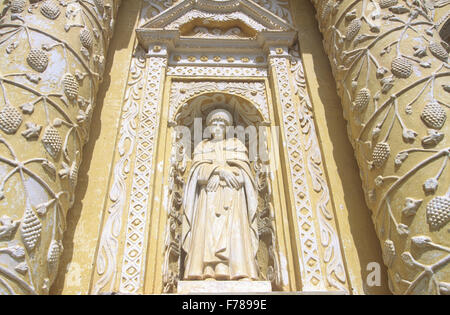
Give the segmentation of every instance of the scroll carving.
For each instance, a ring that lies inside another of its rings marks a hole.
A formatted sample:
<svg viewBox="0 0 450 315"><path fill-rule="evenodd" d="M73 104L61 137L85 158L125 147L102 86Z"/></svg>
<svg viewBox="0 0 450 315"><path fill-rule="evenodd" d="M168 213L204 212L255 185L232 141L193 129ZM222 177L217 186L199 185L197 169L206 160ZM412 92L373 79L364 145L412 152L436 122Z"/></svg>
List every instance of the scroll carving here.
<svg viewBox="0 0 450 315"><path fill-rule="evenodd" d="M159 57L146 58L146 52L137 44L133 57L129 73L129 78L125 95L119 135L118 148L119 158L114 166L113 181L110 189L109 196L112 203L108 208L101 235L96 272L93 289L93 294L111 293L118 284L120 293L133 294L140 293L143 286L143 264L145 260L145 237L144 232L148 215L148 194L152 157L153 159L155 134L159 121L156 115L159 95L155 92L160 86L160 81L167 65L167 57L163 54ZM141 23L155 16L180 2L176 0L145 0L140 15ZM119 245L124 234L124 257L119 256ZM129 166L136 162L133 171ZM133 185L132 193L129 189L128 185ZM122 267L119 271L120 261L122 259ZM128 196L132 197L127 204ZM140 123L136 124L137 119Z"/></svg>

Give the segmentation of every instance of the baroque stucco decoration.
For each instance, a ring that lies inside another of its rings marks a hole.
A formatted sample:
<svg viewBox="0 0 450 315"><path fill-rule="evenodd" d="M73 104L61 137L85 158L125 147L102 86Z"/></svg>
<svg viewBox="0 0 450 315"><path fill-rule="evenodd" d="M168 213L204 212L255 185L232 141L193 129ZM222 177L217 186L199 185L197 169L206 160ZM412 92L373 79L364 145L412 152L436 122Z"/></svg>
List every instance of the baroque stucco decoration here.
<svg viewBox="0 0 450 315"><path fill-rule="evenodd" d="M324 39L324 46L330 60L348 123L348 132L360 167L367 203L373 212L373 220L382 246L384 262L389 269L390 289L397 294L449 294L450 267L448 225L450 214L449 202L450 198L448 162L450 155L448 139L449 131L448 115L449 101L449 45L440 27L448 19L449 1L405 1L401 0L359 1L330 1L313 1L317 10L317 17Z"/></svg>
<svg viewBox="0 0 450 315"><path fill-rule="evenodd" d="M200 93L220 93L229 89L232 94L247 95L249 100L265 95L265 100L256 102L264 114L264 124L275 124L269 109L265 108L269 95L258 91L271 89L274 94L276 109L282 113L282 136L290 142L283 158L287 161L291 189L287 193L293 201L291 218L295 223L296 238L295 245L301 268L296 272L300 274L303 290L321 291L334 290L348 293L348 284L332 209L329 203L329 192L323 173L318 142L311 113L312 108L307 95L301 61L295 47L290 48L295 40L295 30L284 18L291 19L283 1L259 5L251 1L181 1L142 24L136 31L139 42L147 53L147 63L162 56L167 62L162 68L166 78L156 75L146 81L153 86L147 91L155 96L163 92L154 93L164 80L173 87L186 85L186 88L174 88L180 94L170 99L168 127L176 125L173 115L180 104L172 105L174 99L189 99L186 95ZM165 246L166 262L163 280L167 290L176 290L177 274L169 272L171 256L178 257L179 251L176 231L178 214L168 209L167 205L178 204L173 182L164 195L165 210L169 213ZM137 233L130 233L130 237L134 237L133 243L139 244L140 249L132 252L140 263L140 268L128 268L129 255L124 258L120 280L130 279L129 270L143 283L144 229ZM280 263L281 282L285 289L296 284L289 283L285 257ZM149 214L147 204L141 202L139 208L147 214L141 218L148 220ZM127 288L120 286L123 292L138 292L139 284ZM205 28L205 23L216 28L195 32L197 26ZM116 179L127 177L128 172L118 171ZM236 28L254 40L237 36ZM228 78L222 83L210 79L224 76ZM175 185L183 185L181 177L175 175ZM202 78L203 82L189 82L189 79ZM139 70L133 74L145 73L142 63ZM109 279L113 280L115 272L112 267ZM126 189L120 188L121 193L126 197ZM112 224L108 233L102 236L112 235ZM269 85L267 79L273 80L275 85ZM248 91L249 86L256 87L255 91ZM133 85L139 86L138 81L133 79ZM226 55L220 47L227 47ZM126 245L132 243L127 236ZM113 222L114 216L110 215L109 221ZM242 83L242 75L248 78ZM294 129L296 137L290 136ZM122 203L120 212L126 207ZM315 229L317 219L319 231ZM155 146L155 138L150 146ZM118 164L119 169L126 164ZM311 180L313 188L307 184ZM133 217L129 211L129 221ZM162 100L161 106L168 100ZM202 32L207 35L198 36ZM275 15L270 10L282 16Z"/></svg>
<svg viewBox="0 0 450 315"><path fill-rule="evenodd" d="M0 27L1 70L0 83L3 103L0 112L0 200L0 293L11 294L47 294L57 274L59 260L63 251L62 242L67 211L73 205L75 188L77 184L78 168L82 158L82 148L88 138L90 119L95 103L96 93L104 71L104 62L114 23L114 16L121 1L67 1L63 3L54 0L36 1L12 0L6 2L1 16Z"/></svg>
<svg viewBox="0 0 450 315"><path fill-rule="evenodd" d="M89 293L98 294L117 292L129 294L150 293L234 290L352 292L353 267L345 264L341 242L345 242L338 228L314 119L314 108L309 96L295 29L289 0L142 0L134 47L122 106L107 200L104 207ZM448 1L360 0L312 0L347 118L349 135L355 150L367 199L381 243L384 261L389 269L391 291L395 293L446 294L449 290L448 199L448 82ZM90 121L119 2L111 0L7 0L0 21L0 44L2 63L0 89L3 105L0 109L0 291L7 294L46 294L57 275L66 215L73 202L83 144L87 141ZM270 162L265 164L260 161L251 164L258 195L257 227L259 236L258 265L261 277L252 285L186 283L182 278L184 264L181 237L184 191L192 161L182 158L188 149L181 144L175 131L178 125L190 125L195 117L207 118L211 104L218 102L226 107L241 124L261 127ZM276 145L278 131L282 145Z"/></svg>

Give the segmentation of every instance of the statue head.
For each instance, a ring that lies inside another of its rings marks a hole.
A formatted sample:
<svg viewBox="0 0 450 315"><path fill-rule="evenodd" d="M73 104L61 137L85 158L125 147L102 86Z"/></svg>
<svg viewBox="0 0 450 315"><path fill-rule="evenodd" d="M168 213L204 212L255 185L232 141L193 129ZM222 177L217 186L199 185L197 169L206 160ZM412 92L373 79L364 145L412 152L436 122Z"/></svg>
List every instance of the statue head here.
<svg viewBox="0 0 450 315"><path fill-rule="evenodd" d="M211 128L211 131L213 139L221 140L225 138L226 127L232 126L233 122L233 118L231 114L227 110L223 109L216 109L209 114L206 121L209 128Z"/></svg>

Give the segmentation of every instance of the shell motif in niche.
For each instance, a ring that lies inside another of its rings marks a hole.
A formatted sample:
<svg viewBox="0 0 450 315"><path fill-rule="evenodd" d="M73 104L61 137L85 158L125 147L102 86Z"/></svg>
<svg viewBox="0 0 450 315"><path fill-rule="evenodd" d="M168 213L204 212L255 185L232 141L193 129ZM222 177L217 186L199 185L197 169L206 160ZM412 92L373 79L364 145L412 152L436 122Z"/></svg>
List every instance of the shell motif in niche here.
<svg viewBox="0 0 450 315"><path fill-rule="evenodd" d="M52 0L45 0L40 9L40 12L46 17L53 20L59 17L61 11L59 5L56 1Z"/></svg>
<svg viewBox="0 0 450 315"><path fill-rule="evenodd" d="M427 104L424 109L421 115L421 117L425 124L429 127L435 129L441 129L443 126L446 120L447 116L445 111L439 103L435 102L430 102L432 103Z"/></svg>
<svg viewBox="0 0 450 315"><path fill-rule="evenodd" d="M20 231L21 231L21 235L24 242L24 244L28 251L32 251L36 246L40 238L42 229L42 225L39 219L32 209L31 207L27 207L25 211L24 218L23 218Z"/></svg>
<svg viewBox="0 0 450 315"><path fill-rule="evenodd" d="M380 0L379 3L381 8L388 8L393 6L397 4L398 2L398 0Z"/></svg>
<svg viewBox="0 0 450 315"><path fill-rule="evenodd" d="M48 126L45 130L43 135L42 142L45 148L50 155L55 159L57 158L61 150L62 146L62 139L57 129L56 129L52 126Z"/></svg>
<svg viewBox="0 0 450 315"><path fill-rule="evenodd" d="M346 39L350 41L358 34L361 28L362 24L361 20L359 19L355 19L348 25L346 33Z"/></svg>
<svg viewBox="0 0 450 315"><path fill-rule="evenodd" d="M356 97L353 105L355 110L362 111L367 107L368 103L369 105L370 97L371 97L370 90L366 88L362 88L358 93Z"/></svg>
<svg viewBox="0 0 450 315"><path fill-rule="evenodd" d="M85 28L83 28L80 33L80 39L81 43L86 49L91 50L93 46L94 40L94 38L91 31L89 29Z"/></svg>
<svg viewBox="0 0 450 315"><path fill-rule="evenodd" d="M22 116L20 112L14 107L8 104L0 111L0 129L1 129L7 134L12 134L16 133L22 122Z"/></svg>
<svg viewBox="0 0 450 315"><path fill-rule="evenodd" d="M401 57L397 57L395 58L394 58L391 64L391 70L394 75L399 78L409 78L412 73L412 64L405 58Z"/></svg>
<svg viewBox="0 0 450 315"><path fill-rule="evenodd" d="M13 0L12 2L11 0L10 8L11 12L17 14L21 13L24 11L26 4L26 0Z"/></svg>
<svg viewBox="0 0 450 315"><path fill-rule="evenodd" d="M426 211L427 218L427 222L433 229L438 229L444 226L450 219L450 198L447 196L438 196L430 201L427 206L427 213Z"/></svg>
<svg viewBox="0 0 450 315"><path fill-rule="evenodd" d="M375 147L372 154L372 157L374 165L378 168L382 167L385 163L389 157L390 153L390 148L389 144L384 142L379 142Z"/></svg>
<svg viewBox="0 0 450 315"><path fill-rule="evenodd" d="M446 61L448 58L448 54L447 52L442 45L436 42L430 42L429 47L429 49L434 56L439 59L443 61Z"/></svg>
<svg viewBox="0 0 450 315"><path fill-rule="evenodd" d="M64 77L62 81L63 85L63 89L65 94L68 98L69 100L73 100L77 98L79 91L79 84L75 76L69 73L67 73Z"/></svg>
<svg viewBox="0 0 450 315"><path fill-rule="evenodd" d="M41 73L45 71L48 65L49 60L47 55L43 50L39 49L31 49L31 50L27 57L27 62L32 69L36 71Z"/></svg>

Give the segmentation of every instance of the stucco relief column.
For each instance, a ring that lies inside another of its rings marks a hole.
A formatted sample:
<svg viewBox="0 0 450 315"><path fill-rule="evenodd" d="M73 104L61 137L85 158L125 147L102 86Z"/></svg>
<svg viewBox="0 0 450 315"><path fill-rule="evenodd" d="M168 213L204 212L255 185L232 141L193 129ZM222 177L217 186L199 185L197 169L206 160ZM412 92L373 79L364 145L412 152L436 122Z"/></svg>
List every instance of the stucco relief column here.
<svg viewBox="0 0 450 315"><path fill-rule="evenodd" d="M82 159L82 147L88 139L90 119L95 103L95 96L102 77L107 50L120 0L78 0L68 1L44 0L12 0L7 2L0 19L0 92L1 96L0 115L0 294L47 294L57 273L59 258L63 250L62 241L65 225L65 217L74 200L78 169Z"/></svg>
<svg viewBox="0 0 450 315"><path fill-rule="evenodd" d="M166 45L151 44L148 50L147 57L147 79L145 87L144 98L141 109L137 136L136 155L128 214L128 221L126 229L126 236L119 289L121 293L143 293L147 244L148 240L146 230L150 218L151 208L152 179L154 179L154 173L157 138L160 125L165 78L168 61L168 50Z"/></svg>
<svg viewBox="0 0 450 315"><path fill-rule="evenodd" d="M324 46L330 60L348 124L348 131L361 172L363 186L383 252L384 263L388 266L390 287L395 294L448 294L450 290L450 240L448 236L450 216L450 172L447 164L450 154L448 111L450 98L448 44L443 41L438 32L438 22L450 7L448 1L358 0L324 1L312 0L316 8L319 26L324 38Z"/></svg>
<svg viewBox="0 0 450 315"><path fill-rule="evenodd" d="M298 262L303 291L340 291L348 294L347 279L336 229L334 225L332 212L328 208L328 192L326 181L322 178L321 165L321 154L318 146L315 142L316 136L310 113L304 108L304 104L298 104L297 97L301 98L303 103L310 101L303 88L303 71L300 59L289 53L288 47L271 47L269 51L270 71L273 81L276 101L279 105L279 109L285 154L289 185L292 190L290 194L296 234ZM318 192L322 193L319 201L315 199ZM294 79L290 77L291 70L295 75ZM311 157L312 146L316 150ZM309 185L311 180L314 185ZM297 85L297 90L293 87ZM295 66L291 66L293 62Z"/></svg>

